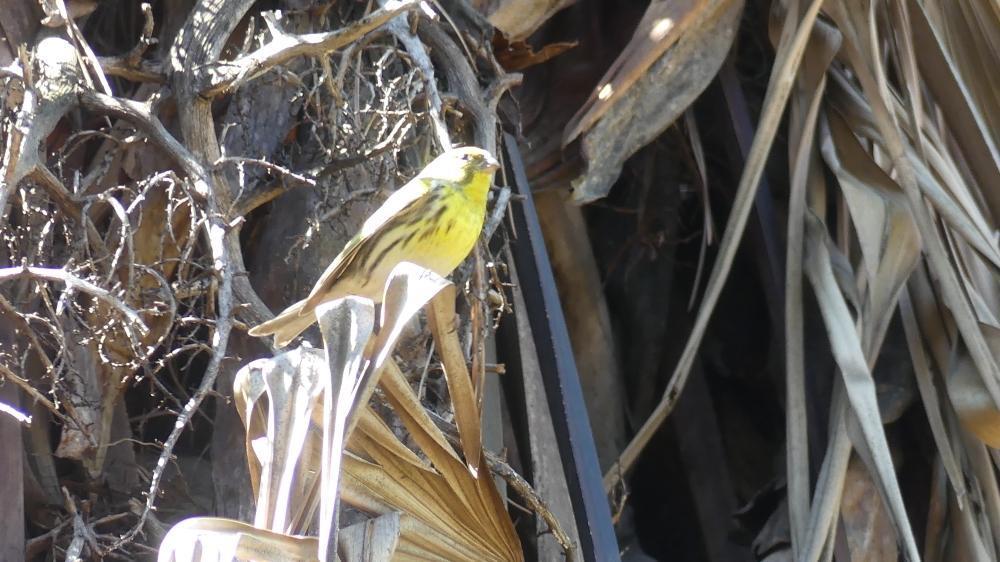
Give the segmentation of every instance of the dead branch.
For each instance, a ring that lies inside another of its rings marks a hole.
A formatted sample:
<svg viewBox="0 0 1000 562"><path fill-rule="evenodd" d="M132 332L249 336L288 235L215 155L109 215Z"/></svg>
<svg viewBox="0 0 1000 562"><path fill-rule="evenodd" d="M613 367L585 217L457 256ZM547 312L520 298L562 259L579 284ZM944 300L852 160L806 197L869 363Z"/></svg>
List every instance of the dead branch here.
<svg viewBox="0 0 1000 562"><path fill-rule="evenodd" d="M154 22L150 4L144 2L141 6L144 16L144 25L138 42L132 50L124 55L113 57L97 57L98 61L105 74L120 77L137 82L143 82L166 83L166 78L163 73L160 65L147 62L142 57L149 48L157 43L157 39L153 36Z"/></svg>
<svg viewBox="0 0 1000 562"><path fill-rule="evenodd" d="M496 116L489 109L475 73L459 47L451 38L440 23L421 19L418 26L418 35L430 48L431 57L436 63L437 67L443 69L449 88L453 90L460 102L471 114L475 127L474 144L496 155Z"/></svg>
<svg viewBox="0 0 1000 562"><path fill-rule="evenodd" d="M135 537L142 529L152 510L166 466L185 426L213 388L227 350L229 337L233 326L234 290L250 304L251 316L271 316L244 276L239 276L234 284L235 273L245 271L240 246L237 227L230 227L225 211L233 209L233 193L223 172L213 168L204 178L206 212L205 233L212 256L214 273L218 277L217 308L211 356L200 386L185 405L164 445L159 459L151 477L145 505L135 526L111 546L118 548ZM183 138L195 160L205 169L222 156L211 112L211 98L204 95L200 79L192 75L191 68L208 68L217 62L224 44L251 4L251 0L220 0L198 4L192 11L169 54L170 79L177 101ZM257 66L251 64L246 67L238 67L228 82L230 88L241 78L249 77ZM261 61L274 60L262 56Z"/></svg>
<svg viewBox="0 0 1000 562"><path fill-rule="evenodd" d="M32 384L27 380L22 378L9 369L0 362L0 376L16 385L34 400L41 404L52 413L55 419L57 419L67 427L79 430L79 426L75 421L65 416L59 411L58 407L47 398L36 390Z"/></svg>
<svg viewBox="0 0 1000 562"><path fill-rule="evenodd" d="M13 306L3 295L0 295L0 310L6 313L10 320L15 326L15 331L20 333L26 336L42 362L48 374L54 373L55 369L52 363L37 337L34 330L32 330L28 322Z"/></svg>
<svg viewBox="0 0 1000 562"><path fill-rule="evenodd" d="M122 301L112 295L106 290L99 287L88 281L79 278L62 269L45 268L23 265L19 267L0 268L0 283L20 278L29 277L62 282L68 287L91 295L116 309L128 318L135 327L144 335L148 333L149 329L138 314Z"/></svg>
<svg viewBox="0 0 1000 562"><path fill-rule="evenodd" d="M418 5L415 0L393 3L336 32L299 35L285 34L274 15L264 15L273 35L270 44L232 62L219 62L220 52L252 2L248 0L203 0L191 13L162 67L142 60L154 40L150 7L142 6L147 21L137 45L126 55L97 60L78 36L54 37L57 56L45 55L41 43L36 51L35 71L26 65L28 98L22 106L16 134L8 144L0 179L0 210L21 181L30 177L48 192L24 187L25 205L52 206L53 200L61 211L17 233L27 250L41 256L57 234L73 240L62 259L83 261L91 283L63 269L27 266L0 269L0 283L22 277L61 282L67 286L59 300L42 290L42 307L54 318L76 291L90 295L127 317L122 322L129 339L138 346L132 327L145 336L151 331L134 310L142 310L155 335L141 342L144 349L154 349L175 338L157 368L127 348L112 350L117 329L100 331L94 357L156 372L183 351L209 352L209 361L199 388L189 397L171 392L154 376L154 383L163 395L183 406L151 476L147 496L133 528L112 542L97 541L86 516L74 515L75 551L80 556L88 546L94 555L105 555L133 540L150 523L166 467L181 434L214 387L238 313L252 322L271 316L247 280L239 240L240 218L265 199L236 197L243 186L231 186L222 168L225 162L251 163L269 168L300 184L316 185L316 179L260 158L239 157L222 158L211 109L212 97L233 90L301 54L325 60L330 53L363 37L376 38L375 29L396 17L401 26L396 35L409 52L411 65L402 77L395 75L402 52L390 45L376 68L392 79L381 93L371 88L372 99L393 104L364 108L365 118L349 117L354 128L346 153L329 151L327 155L360 154L327 162L313 172L320 179L409 143L410 133L418 125L411 112L396 111L419 90L421 72L439 142L446 148L451 145L441 110L443 106L427 51L406 25L405 13ZM106 170L89 177L82 191L79 172L74 179L59 179L48 167L41 151L58 121L75 107L130 123L140 133L120 142L115 134L70 136L58 165L75 165L79 149L95 139L109 143L108 168L142 136L176 163L187 178L167 187L167 227L160 241L174 238L174 214L180 210L182 220L177 254L152 256L163 265L163 272L139 262L143 243L139 229L145 219L142 199L156 180L145 179L146 190L126 186L106 187ZM131 80L168 82L177 102L182 141L172 136L158 119L155 102L142 103L96 91L93 78L102 79L102 72ZM495 153L496 122L489 114L497 92L481 91L469 60L459 57L473 97L457 96L466 107L486 108L474 125L481 144ZM51 375L65 368L50 342L29 321L37 318L2 301L0 309L15 317L18 325L28 328L30 343ZM78 427L80 423L59 413L59 407L2 364L0 373L48 408L68 428ZM177 307L185 283L199 283L202 312L193 315ZM210 344L174 345L203 338L179 333L178 326L206 327L211 335ZM198 232L203 232L212 268L200 264L194 241ZM364 83L359 56L354 102L360 108L357 83ZM58 340L64 327L45 321ZM137 303L151 295L156 302L151 309ZM380 167L379 184L394 170ZM31 235L45 232L44 242L36 242ZM99 62L91 77L86 65ZM480 352L477 372L486 368Z"/></svg>
<svg viewBox="0 0 1000 562"><path fill-rule="evenodd" d="M386 139L361 154L348 157L335 159L320 168L310 170L308 175L298 174L275 164L254 159L228 157L222 161L238 161L252 163L272 169L288 177L292 182L281 181L273 182L239 198L234 204L233 216L245 216L256 208L269 202L297 185L308 185L313 187L317 186L317 181L328 177L339 171L361 164L396 147L409 130L410 120L405 118L398 121ZM373 193L375 191L363 190L359 192L352 192L347 199L353 199L361 195ZM337 214L335 210L325 213L324 219Z"/></svg>
<svg viewBox="0 0 1000 562"><path fill-rule="evenodd" d="M409 55L414 66L420 71L424 84L428 101L431 107L430 116L439 146L442 150L448 150L453 146L443 117L442 102L437 86L434 67L423 44L411 30L405 15L401 15L388 22L387 27L402 45ZM380 4L384 7L390 3L385 0L380 0Z"/></svg>
<svg viewBox="0 0 1000 562"><path fill-rule="evenodd" d="M67 210L74 207L68 201L68 192L43 164L38 152L43 140L49 135L74 102L74 94L80 89L82 73L77 61L76 49L66 38L58 35L48 34L37 43L33 58L38 67L26 77L29 85L25 90L21 109L6 146L0 178L0 226L2 226L8 198L21 180L31 174L35 174L38 181L50 189L53 197Z"/></svg>
<svg viewBox="0 0 1000 562"><path fill-rule="evenodd" d="M329 53L345 46L386 23L393 18L418 6L415 0L389 3L388 7L378 10L348 27L331 32L296 35L284 33L272 15L270 22L265 16L265 21L269 23L273 37L271 42L252 53L237 59L203 67L200 71L194 72L193 84L204 84L199 90L202 96L215 97L238 88L254 78L273 68L299 56L325 57Z"/></svg>
<svg viewBox="0 0 1000 562"><path fill-rule="evenodd" d="M207 175L205 168L182 144L169 133L159 120L153 117L150 104L106 95L95 91L85 91L80 93L79 98L82 106L91 111L125 120L147 135L150 141L163 150L194 180L195 186L194 194L203 199L207 196L207 188L204 182Z"/></svg>

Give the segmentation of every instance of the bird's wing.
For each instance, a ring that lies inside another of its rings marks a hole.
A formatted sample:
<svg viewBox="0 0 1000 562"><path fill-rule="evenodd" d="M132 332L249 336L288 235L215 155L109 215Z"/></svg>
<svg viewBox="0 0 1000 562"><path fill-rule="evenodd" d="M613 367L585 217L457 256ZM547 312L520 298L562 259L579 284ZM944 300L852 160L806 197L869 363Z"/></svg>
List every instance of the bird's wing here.
<svg viewBox="0 0 1000 562"><path fill-rule="evenodd" d="M361 229L347 244L321 276L306 299L302 312L311 314L313 309L320 304L347 267L366 244L374 239L393 218L405 214L405 211L427 193L433 183L430 179L417 176L392 194L379 209L366 220Z"/></svg>

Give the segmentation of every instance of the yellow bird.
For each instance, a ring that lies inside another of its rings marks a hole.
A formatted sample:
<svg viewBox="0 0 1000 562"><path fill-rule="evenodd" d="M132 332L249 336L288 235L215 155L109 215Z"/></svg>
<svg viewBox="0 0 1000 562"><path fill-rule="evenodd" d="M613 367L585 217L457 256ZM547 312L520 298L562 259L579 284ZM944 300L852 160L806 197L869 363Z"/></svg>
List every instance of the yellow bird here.
<svg viewBox="0 0 1000 562"><path fill-rule="evenodd" d="M423 169L417 176L391 195L379 209L368 219L321 276L306 299L293 304L273 319L248 330L251 336L274 335L276 347L283 347L317 320L314 312L318 305L350 295L362 296L377 302L382 300L384 286L393 268L403 261L413 262L442 276L448 276L467 256L474 246L482 229L486 211L487 196L493 174L499 167L497 160L487 151L474 147L462 147L444 152Z"/></svg>

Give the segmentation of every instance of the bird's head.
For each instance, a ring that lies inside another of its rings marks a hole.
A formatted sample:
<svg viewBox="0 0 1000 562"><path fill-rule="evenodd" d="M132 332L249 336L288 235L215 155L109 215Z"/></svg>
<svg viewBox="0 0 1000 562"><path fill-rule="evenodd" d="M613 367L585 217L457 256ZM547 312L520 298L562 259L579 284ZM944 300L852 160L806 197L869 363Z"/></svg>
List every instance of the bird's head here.
<svg viewBox="0 0 1000 562"><path fill-rule="evenodd" d="M500 164L488 151L475 147L462 147L449 150L441 154L422 171L421 175L451 182L467 185L478 179L491 178L493 173L500 168Z"/></svg>

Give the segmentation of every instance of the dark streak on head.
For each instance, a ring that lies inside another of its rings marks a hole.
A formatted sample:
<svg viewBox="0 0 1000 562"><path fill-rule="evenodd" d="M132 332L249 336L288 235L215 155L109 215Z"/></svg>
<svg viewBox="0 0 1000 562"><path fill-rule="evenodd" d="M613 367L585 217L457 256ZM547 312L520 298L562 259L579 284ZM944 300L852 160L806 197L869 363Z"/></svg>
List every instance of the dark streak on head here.
<svg viewBox="0 0 1000 562"><path fill-rule="evenodd" d="M472 182L474 178L475 170L474 171L475 166L470 163L463 167L463 175L460 181L461 190L467 188Z"/></svg>

